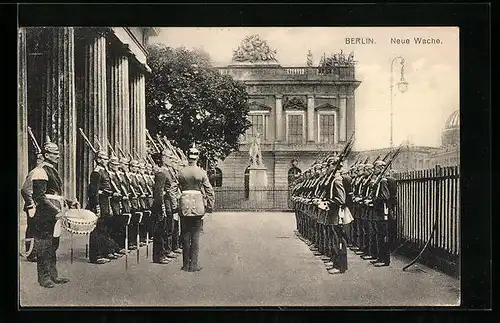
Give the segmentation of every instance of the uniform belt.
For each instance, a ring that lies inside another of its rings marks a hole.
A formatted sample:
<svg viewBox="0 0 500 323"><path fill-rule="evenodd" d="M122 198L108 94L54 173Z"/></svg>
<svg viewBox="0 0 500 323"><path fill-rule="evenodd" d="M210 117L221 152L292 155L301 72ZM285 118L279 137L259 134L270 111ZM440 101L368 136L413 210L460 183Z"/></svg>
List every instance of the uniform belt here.
<svg viewBox="0 0 500 323"><path fill-rule="evenodd" d="M181 192L183 193L181 194L200 194L200 195L202 194L201 191L197 190L186 190Z"/></svg>

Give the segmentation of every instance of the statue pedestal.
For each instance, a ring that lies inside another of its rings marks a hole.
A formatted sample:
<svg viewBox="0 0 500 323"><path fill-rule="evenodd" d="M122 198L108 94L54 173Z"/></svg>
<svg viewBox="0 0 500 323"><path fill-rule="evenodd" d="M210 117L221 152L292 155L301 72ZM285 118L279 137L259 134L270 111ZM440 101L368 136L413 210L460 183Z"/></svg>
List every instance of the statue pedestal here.
<svg viewBox="0 0 500 323"><path fill-rule="evenodd" d="M263 201L267 195L266 189L268 185L267 171L266 167L262 165L263 166L250 166L249 171L249 201Z"/></svg>

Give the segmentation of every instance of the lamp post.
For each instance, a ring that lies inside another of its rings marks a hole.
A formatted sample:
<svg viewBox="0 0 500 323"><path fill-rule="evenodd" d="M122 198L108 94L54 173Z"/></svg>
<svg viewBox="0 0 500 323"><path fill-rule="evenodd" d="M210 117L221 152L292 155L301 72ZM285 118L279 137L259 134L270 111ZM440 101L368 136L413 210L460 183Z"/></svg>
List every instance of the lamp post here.
<svg viewBox="0 0 500 323"><path fill-rule="evenodd" d="M393 87L396 85L398 86L398 90L402 93L406 92L408 89L408 82L405 81L404 76L404 66L405 60L402 56L398 56L393 58L391 62L390 75L390 147L392 148L394 147L393 140ZM393 84L393 75L394 63L398 60L400 60L401 68L401 73L399 82L396 84Z"/></svg>

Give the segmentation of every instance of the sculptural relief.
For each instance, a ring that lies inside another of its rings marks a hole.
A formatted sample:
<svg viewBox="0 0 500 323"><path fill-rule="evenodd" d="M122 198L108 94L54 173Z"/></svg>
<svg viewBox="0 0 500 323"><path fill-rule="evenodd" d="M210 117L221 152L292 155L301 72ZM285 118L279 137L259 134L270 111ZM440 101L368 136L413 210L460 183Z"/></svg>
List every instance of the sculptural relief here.
<svg viewBox="0 0 500 323"><path fill-rule="evenodd" d="M233 53L233 61L242 62L249 62L253 63L258 62L277 62L275 56L277 51L270 49L266 42L257 35L252 35L244 38L241 44Z"/></svg>

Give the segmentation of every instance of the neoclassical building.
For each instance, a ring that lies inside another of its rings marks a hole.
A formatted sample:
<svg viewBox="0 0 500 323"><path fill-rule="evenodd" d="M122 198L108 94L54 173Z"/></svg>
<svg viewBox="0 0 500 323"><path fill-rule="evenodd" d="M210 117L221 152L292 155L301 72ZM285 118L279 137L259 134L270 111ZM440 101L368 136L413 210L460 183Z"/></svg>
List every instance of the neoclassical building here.
<svg viewBox="0 0 500 323"><path fill-rule="evenodd" d="M442 166L451 166L460 165L460 114L458 109L449 116L445 124L442 134L442 143L440 148L428 156L427 161L429 167L434 167L438 164Z"/></svg>
<svg viewBox="0 0 500 323"><path fill-rule="evenodd" d="M221 74L227 74L244 83L250 96L250 109L249 116L252 126L242 138L239 151L232 154L218 165L222 171L224 178L223 187L243 188L245 180L245 172L249 164L249 141L255 134L260 133L263 162L267 168L268 184L271 188L288 188L288 173L293 159L297 159L299 168L306 169L317 157L333 151L340 151L354 130L355 124L355 91L361 82L355 79L355 63L353 54L347 55L339 53L327 58L323 57L319 66L313 66L311 53L306 56L304 67L282 67L275 58L276 51L270 49L266 42L256 35L252 35L243 40L240 47L234 51L232 64L219 68Z"/></svg>
<svg viewBox="0 0 500 323"><path fill-rule="evenodd" d="M80 127L95 147L100 142L102 148L106 148L108 141L115 150L119 147L126 153L142 156L146 154L145 121L145 75L151 71L147 64L146 44L150 36L159 34L155 28L123 28L117 27L95 28L63 27L47 27L26 28L19 28L18 49L19 78L18 83L18 169L19 185L22 185L28 170L34 167L35 161L34 149L27 134L27 127L31 128L40 146L42 146L46 136L58 144L61 152L59 169L64 185L64 194L70 198L77 198L84 206L86 201L86 191L89 175L93 167L93 154L87 146L79 132Z"/></svg>

